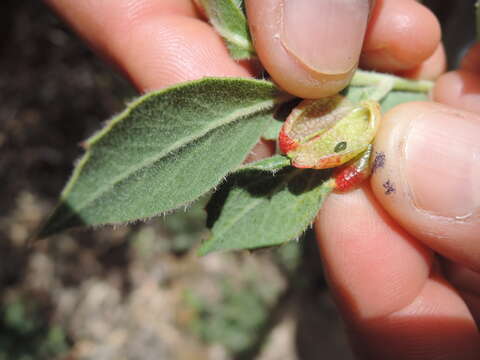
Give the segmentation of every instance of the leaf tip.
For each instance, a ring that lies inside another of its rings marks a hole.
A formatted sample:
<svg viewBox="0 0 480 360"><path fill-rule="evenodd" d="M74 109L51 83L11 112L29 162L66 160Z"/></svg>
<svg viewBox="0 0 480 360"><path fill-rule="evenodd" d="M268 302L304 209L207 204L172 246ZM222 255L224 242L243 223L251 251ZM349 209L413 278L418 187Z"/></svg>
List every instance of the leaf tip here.
<svg viewBox="0 0 480 360"><path fill-rule="evenodd" d="M197 251L197 255L201 257L208 255L215 252L230 250L242 250L240 249L230 248L222 246L217 240L218 240L213 233L212 235L203 242L200 246Z"/></svg>
<svg viewBox="0 0 480 360"><path fill-rule="evenodd" d="M69 205L63 202L60 202L52 213L40 227L36 234L32 237L34 241L40 240L51 236L73 227L85 225L84 221L75 213Z"/></svg>
<svg viewBox="0 0 480 360"><path fill-rule="evenodd" d="M48 217L44 224L40 226L40 227L32 237L32 242L35 242L49 237L58 233L62 231L63 229L58 227L58 225L53 221L55 217L56 217L54 212L49 218Z"/></svg>
<svg viewBox="0 0 480 360"><path fill-rule="evenodd" d="M215 251L212 248L211 250L210 241L211 243L210 239L203 243L197 251L197 255L201 257L205 256L213 252Z"/></svg>

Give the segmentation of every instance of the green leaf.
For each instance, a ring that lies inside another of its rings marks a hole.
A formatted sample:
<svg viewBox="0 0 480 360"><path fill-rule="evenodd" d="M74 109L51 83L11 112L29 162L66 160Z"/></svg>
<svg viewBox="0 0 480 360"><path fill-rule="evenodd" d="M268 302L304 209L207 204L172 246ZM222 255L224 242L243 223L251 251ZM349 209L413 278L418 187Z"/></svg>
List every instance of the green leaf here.
<svg viewBox="0 0 480 360"><path fill-rule="evenodd" d="M433 82L424 80L411 80L389 74L361 70L357 70L349 87L341 92L354 102L370 99L376 100L381 99L380 102L384 112L396 105L406 102L428 100L427 94L433 87ZM262 137L268 140L276 140L283 124L293 108L302 100L294 97L291 101L283 103L275 112L265 132Z"/></svg>
<svg viewBox="0 0 480 360"><path fill-rule="evenodd" d="M428 101L429 99L426 93L420 93L401 91L391 91L381 102L382 111L385 112L389 110L395 106L403 103L417 101Z"/></svg>
<svg viewBox="0 0 480 360"><path fill-rule="evenodd" d="M250 36L247 20L243 10L243 1L235 0L199 0L203 6L210 21L216 30L224 39L233 58L237 60L249 59L256 55Z"/></svg>
<svg viewBox="0 0 480 360"><path fill-rule="evenodd" d="M357 70L354 75L351 82L351 86L380 86L386 82L390 83L392 90L414 92L428 93L433 88L434 84L432 81L424 80L413 80L384 73L372 72L374 71Z"/></svg>
<svg viewBox="0 0 480 360"><path fill-rule="evenodd" d="M268 125L262 136L263 139L268 140L276 141L278 138L278 136L283 125L283 121L280 121L274 117L272 117L269 121Z"/></svg>
<svg viewBox="0 0 480 360"><path fill-rule="evenodd" d="M238 79L215 79L211 78L183 84L164 90L145 95L129 105L125 111L110 121L105 128L86 142L87 152L78 163L71 178L61 196L60 204L41 232L42 237L73 226L118 223L151 217L189 203L216 186L228 173L239 166L265 129L277 100L277 90L272 83L258 80Z"/></svg>
<svg viewBox="0 0 480 360"><path fill-rule="evenodd" d="M295 107L303 100L299 98L295 98L282 104L278 106L273 114L265 131L262 135L262 138L269 140L277 140L280 131L285 121L290 114L294 107Z"/></svg>
<svg viewBox="0 0 480 360"><path fill-rule="evenodd" d="M389 110L395 106L406 102L419 101L428 101L428 97L426 93L421 92L401 91L394 90L384 97L380 102L382 109L384 113ZM373 87L349 86L344 92L345 96L352 101L357 102L363 99L368 97L370 92L374 91Z"/></svg>
<svg viewBox="0 0 480 360"><path fill-rule="evenodd" d="M291 162L289 158L285 156L281 155L274 155L274 156L267 158L251 163L245 165L236 172L249 171L254 170L274 173L288 166L290 166Z"/></svg>
<svg viewBox="0 0 480 360"><path fill-rule="evenodd" d="M229 179L212 198L207 207L208 215L207 223L212 229L211 237L203 244L199 251L203 255L214 251L240 249L250 249L278 245L298 238L312 222L327 195L332 191L332 183L329 179L331 171L303 170L286 167L274 174L269 170L263 170L264 164L255 163L236 172ZM278 161L276 157L267 161Z"/></svg>

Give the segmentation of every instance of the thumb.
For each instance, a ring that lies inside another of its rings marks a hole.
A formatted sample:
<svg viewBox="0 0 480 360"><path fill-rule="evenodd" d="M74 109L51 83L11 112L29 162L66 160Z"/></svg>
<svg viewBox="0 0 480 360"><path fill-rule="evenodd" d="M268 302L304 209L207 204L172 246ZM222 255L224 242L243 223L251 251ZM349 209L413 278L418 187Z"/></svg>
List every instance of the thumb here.
<svg viewBox="0 0 480 360"><path fill-rule="evenodd" d="M367 26L372 0L350 0L346 1L330 0L246 0L250 28L260 60L274 80L287 91L304 98L317 98L334 94L343 89L349 82L357 66Z"/></svg>
<svg viewBox="0 0 480 360"><path fill-rule="evenodd" d="M410 233L443 256L475 271L480 272L480 188L480 144L478 140L480 135L480 116L435 103L407 103L396 107L385 114L382 126L374 143L375 150L374 173L371 181L373 190L377 198L390 215Z"/></svg>

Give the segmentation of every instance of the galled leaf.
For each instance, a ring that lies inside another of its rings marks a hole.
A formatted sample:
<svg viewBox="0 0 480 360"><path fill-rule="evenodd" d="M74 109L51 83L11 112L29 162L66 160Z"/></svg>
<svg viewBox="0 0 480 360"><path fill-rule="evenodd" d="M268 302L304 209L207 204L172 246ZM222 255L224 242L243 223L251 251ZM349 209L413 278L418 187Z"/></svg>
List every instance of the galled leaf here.
<svg viewBox="0 0 480 360"><path fill-rule="evenodd" d="M368 100L374 100L380 102L383 113L401 103L413 101L424 101L428 100L428 93L433 87L433 82L424 80L410 80L388 74L372 72L372 71L357 70L350 85L342 92L348 99L355 103ZM297 98L285 103L275 111L274 116L262 137L268 140L276 140L278 136L283 123L290 113L290 111L302 100Z"/></svg>
<svg viewBox="0 0 480 360"><path fill-rule="evenodd" d="M229 172L238 167L259 138L268 123L277 100L277 90L272 83L258 80L238 79L206 79L179 85L165 90L148 94L135 101L122 113L110 121L105 128L86 142L87 152L78 163L70 180L62 194L59 205L39 235L46 236L70 227L111 223L121 223L151 217L189 203L216 186Z"/></svg>
<svg viewBox="0 0 480 360"><path fill-rule="evenodd" d="M312 222L327 195L332 191L333 183L330 179L330 171L306 170L301 170L288 167L278 170L278 166L266 166L265 162L282 163L281 167L289 163L277 156L272 159L249 165L234 173L229 178L214 195L207 206L208 216L208 224L211 228L212 235L202 246L199 251L202 255L215 251L239 249L250 249L278 245L298 238ZM270 168L275 170L275 175Z"/></svg>
<svg viewBox="0 0 480 360"><path fill-rule="evenodd" d="M246 18L243 9L243 1L235 0L198 0L203 7L211 23L215 29L224 39L233 58L237 60L248 59L255 55L255 51L251 39Z"/></svg>
<svg viewBox="0 0 480 360"><path fill-rule="evenodd" d="M248 171L252 171L252 170L269 172L274 173L290 165L291 160L282 155L276 155L251 163L245 165L236 172Z"/></svg>
<svg viewBox="0 0 480 360"><path fill-rule="evenodd" d="M336 95L316 100L307 99L303 101L292 111L281 130L278 143L281 151L291 159L293 167L304 168L325 169L339 166L349 161L366 150L373 139L379 127L380 121L380 107L377 102L368 100L355 104L342 95Z"/></svg>

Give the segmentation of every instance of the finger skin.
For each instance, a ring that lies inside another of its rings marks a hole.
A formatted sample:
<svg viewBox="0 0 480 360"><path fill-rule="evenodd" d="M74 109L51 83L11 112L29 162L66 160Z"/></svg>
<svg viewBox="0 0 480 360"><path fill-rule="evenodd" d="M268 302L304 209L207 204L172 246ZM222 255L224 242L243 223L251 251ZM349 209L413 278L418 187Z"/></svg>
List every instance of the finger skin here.
<svg viewBox="0 0 480 360"><path fill-rule="evenodd" d="M420 80L435 80L445 72L447 67L447 63L446 54L444 49L443 44L440 43L432 56L431 56L421 64L411 69L397 73L397 75L413 79Z"/></svg>
<svg viewBox="0 0 480 360"><path fill-rule="evenodd" d="M392 220L376 202L367 187L344 194L331 194L319 214L316 228L320 238L320 251L323 256L325 269L334 287L344 302L343 307L353 314L351 316L361 318L376 318L403 308L412 302L421 290L429 276L432 259L432 253L412 238Z"/></svg>
<svg viewBox="0 0 480 360"><path fill-rule="evenodd" d="M306 66L289 54L283 44L279 35L282 31L282 2L277 0L263 0L261 1L251 0L246 2L249 24L255 47L258 55L263 65L277 84L288 92L303 98L318 98L334 94L347 86L356 68L353 68L345 73L337 74L327 74L316 71ZM306 37L312 36L306 33Z"/></svg>
<svg viewBox="0 0 480 360"><path fill-rule="evenodd" d="M397 72L414 68L432 56L440 43L441 33L439 22L429 9L414 0L378 0L375 6L366 36L360 63L361 67L378 71Z"/></svg>
<svg viewBox="0 0 480 360"><path fill-rule="evenodd" d="M424 287L412 303L400 310L386 316L375 319L364 319L356 326L357 336L354 341L356 351L359 359L436 360L476 360L480 351L480 335L470 312L460 296L441 278L434 276L426 282Z"/></svg>
<svg viewBox="0 0 480 360"><path fill-rule="evenodd" d="M441 33L439 24L434 15L422 5L412 0L378 0L375 5L366 36L361 63L362 67L389 72L395 72L414 68L432 56L439 44ZM246 2L250 26L257 52L263 64L276 83L290 93L305 98L316 98L331 95L343 89L348 83L355 69L339 74L327 74L316 71L303 65L286 51L279 38L280 28L282 23L281 18L282 2L278 0L251 0ZM311 38L311 34L305 34L306 38Z"/></svg>
<svg viewBox="0 0 480 360"><path fill-rule="evenodd" d="M461 69L471 72L476 73L480 73L480 42L477 42L467 53L463 59L461 63Z"/></svg>
<svg viewBox="0 0 480 360"><path fill-rule="evenodd" d="M146 0L104 0L100 1L92 0L74 1L76 0L44 0L67 20L73 27L96 47L103 49L108 49L113 39L118 35L124 38L129 34L129 29L135 26L154 17L170 15L175 15L192 17L196 17L196 12L190 0L164 0L160 1Z"/></svg>
<svg viewBox="0 0 480 360"><path fill-rule="evenodd" d="M243 77L252 76L249 67L232 60L221 38L207 23L195 18L196 13L191 2L184 0L172 0L162 1L152 0L130 1L106 0L100 1L50 0L49 2L96 50L118 66L140 91L144 92L168 86L179 82L197 79L206 76L218 76Z"/></svg>
<svg viewBox="0 0 480 360"><path fill-rule="evenodd" d="M468 307L479 328L480 325L480 274L464 267L458 264L447 261L444 261L443 268L445 276L452 285L456 288Z"/></svg>
<svg viewBox="0 0 480 360"><path fill-rule="evenodd" d="M433 99L444 104L454 107L477 113L480 113L480 72L477 73L462 69L461 70L449 72L440 77L436 83L433 92Z"/></svg>
<svg viewBox="0 0 480 360"><path fill-rule="evenodd" d="M472 292L465 291L461 291L458 293L460 293L463 299L467 305L477 325L477 327L480 327L480 296L470 293Z"/></svg>
<svg viewBox="0 0 480 360"><path fill-rule="evenodd" d="M409 232L428 246L449 259L477 271L480 270L480 245L479 241L480 225L479 209L456 215L450 212L457 202L460 207L466 203L461 196L465 195L465 200L474 201L477 187L459 188L455 184L471 179L476 173L476 167L463 168L475 161L473 157L480 150L478 141L480 117L476 115L435 103L408 103L396 107L384 116L383 123L374 143L376 156L382 156L382 166L375 171L371 179L371 183L375 196L390 215ZM436 140L427 143L428 148L420 152L420 157L412 158L408 152L419 136L411 136L413 129L420 129L424 134L431 133ZM433 152L437 143L446 145L441 148L455 155L464 149L466 153L465 162L449 163L445 159L451 154ZM435 137L440 127L451 129L448 136ZM444 201L453 204L452 207L442 208ZM432 168L431 163L441 163L441 168ZM414 187L410 184L421 184Z"/></svg>
<svg viewBox="0 0 480 360"><path fill-rule="evenodd" d="M90 42L95 49L121 68L137 87L143 91L164 87L179 81L189 80L204 76L249 76L252 72L251 67L231 61L223 43L210 27L206 27L202 22L197 23L194 19L198 15L190 0L172 0L156 1L152 0L128 1L105 0L100 2L95 1L50 0L48 2L74 26L80 34ZM309 82L304 76L298 76L287 67L286 71L281 71L273 78L283 84L291 82L292 86L291 91L305 97L316 97L337 91L346 85L351 74L340 79L334 76L325 87L319 86L318 81ZM162 24L163 20L174 16L191 18L173 21L169 24ZM173 38L165 38L161 33L167 34ZM388 17L392 14L386 13L381 17ZM389 31L388 23L383 30ZM177 50L178 55L171 54ZM311 93L312 85L315 89ZM198 55L199 61L195 61Z"/></svg>
<svg viewBox="0 0 480 360"><path fill-rule="evenodd" d="M325 270L331 290L346 322L356 355L360 359L475 359L480 349L478 332L467 306L453 289L434 272L432 253L398 226L376 202L368 189L364 188L350 193L330 196L319 214L316 229Z"/></svg>
<svg viewBox="0 0 480 360"><path fill-rule="evenodd" d="M245 160L245 163L248 163L260 160L273 155L275 153L275 149L276 145L275 141L261 139L255 146L251 151Z"/></svg>

